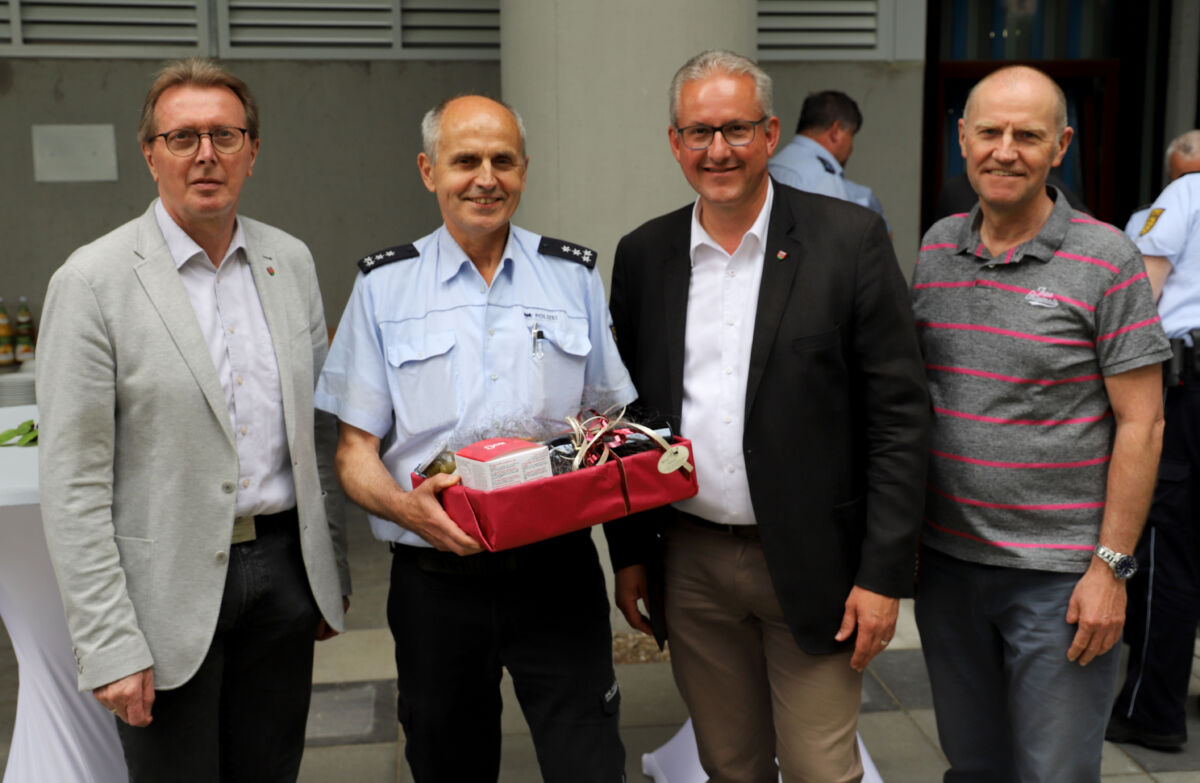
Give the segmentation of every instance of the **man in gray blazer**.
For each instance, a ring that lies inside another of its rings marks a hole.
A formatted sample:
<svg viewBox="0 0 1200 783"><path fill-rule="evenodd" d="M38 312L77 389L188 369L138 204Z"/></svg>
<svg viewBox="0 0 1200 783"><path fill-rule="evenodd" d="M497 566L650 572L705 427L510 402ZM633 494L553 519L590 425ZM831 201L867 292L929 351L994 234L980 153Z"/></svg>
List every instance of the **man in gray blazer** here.
<svg viewBox="0 0 1200 783"><path fill-rule="evenodd" d="M314 641L341 631L350 588L339 490L330 466L336 437L331 417L314 418L313 390L329 341L313 261L304 243L278 230L236 214L238 199L260 147L256 105L245 84L209 60L185 60L164 67L147 96L139 132L142 150L160 195L143 215L73 253L50 281L39 348L40 475L44 524L78 664L78 683L114 713L132 780L294 780L298 773L309 701Z"/></svg>

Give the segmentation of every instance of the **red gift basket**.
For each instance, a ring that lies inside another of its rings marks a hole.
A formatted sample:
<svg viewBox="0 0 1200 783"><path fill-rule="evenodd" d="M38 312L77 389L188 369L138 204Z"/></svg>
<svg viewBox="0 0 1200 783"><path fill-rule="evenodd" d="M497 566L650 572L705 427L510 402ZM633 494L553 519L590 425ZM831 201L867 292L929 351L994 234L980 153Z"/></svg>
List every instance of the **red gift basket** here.
<svg viewBox="0 0 1200 783"><path fill-rule="evenodd" d="M490 491L469 489L459 484L448 488L438 495L445 511L464 531L489 551L500 551L526 545L694 496L698 490L696 472L690 460L691 442L684 438L671 438L670 442L638 425L620 422L621 426L633 428L650 434L658 447L622 458L602 444L600 436L591 441L577 457L577 465L590 452L599 454L598 463L561 474ZM414 472L412 478L414 489L425 479Z"/></svg>

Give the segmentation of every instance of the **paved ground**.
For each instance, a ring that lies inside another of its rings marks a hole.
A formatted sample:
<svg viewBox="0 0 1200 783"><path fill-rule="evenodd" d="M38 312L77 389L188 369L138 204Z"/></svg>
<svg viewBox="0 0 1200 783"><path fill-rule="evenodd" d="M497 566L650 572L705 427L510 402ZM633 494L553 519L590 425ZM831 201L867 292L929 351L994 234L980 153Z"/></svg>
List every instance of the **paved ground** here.
<svg viewBox="0 0 1200 783"><path fill-rule="evenodd" d="M401 783L410 780L400 759L404 743L394 719L394 667L384 611L390 558L385 547L371 541L364 519L352 525L352 561L355 590L347 634L318 645L313 704L308 727L308 745L300 777L304 783L340 781ZM939 780L946 765L937 745L930 691L908 603L893 645L873 662L865 681L860 731L885 783L928 783ZM668 741L686 718L666 663L642 663L617 666L623 694L622 731L628 754L627 770L630 782L649 780L641 774L641 755ZM1103 783L1200 783L1200 710L1194 697L1190 703L1189 733L1193 740L1182 754L1157 753L1134 746L1104 746ZM539 779L530 738L506 677L502 783L528 783ZM7 634L0 634L0 767L7 758L17 690L17 671ZM1200 669L1197 665L1192 684L1193 694L1200 694Z"/></svg>

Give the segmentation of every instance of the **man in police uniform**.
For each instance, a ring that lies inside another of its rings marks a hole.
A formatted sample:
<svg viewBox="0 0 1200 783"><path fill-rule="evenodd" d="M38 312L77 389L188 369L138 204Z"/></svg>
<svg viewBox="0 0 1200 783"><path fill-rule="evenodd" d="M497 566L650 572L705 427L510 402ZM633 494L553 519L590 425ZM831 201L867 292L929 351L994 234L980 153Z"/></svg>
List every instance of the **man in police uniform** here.
<svg viewBox="0 0 1200 783"><path fill-rule="evenodd" d="M846 179L843 169L853 151L853 140L862 124L862 114L856 102L845 93L828 90L809 95L804 101L794 139L774 155L769 164L769 172L777 181L801 190L827 195L867 207L884 217L882 206L870 187Z"/></svg>
<svg viewBox="0 0 1200 783"><path fill-rule="evenodd" d="M1136 228L1130 225L1130 234L1142 252L1165 332L1171 340L1174 356L1164 372L1166 424L1154 503L1135 554L1143 569L1128 582L1129 600L1125 640L1130 646L1126 680L1114 706L1106 734L1108 741L1134 743L1160 750L1179 750L1187 740L1185 708L1200 609L1200 536L1194 487L1200 468L1200 382L1195 346L1200 326L1200 174L1183 175L1200 170L1200 130L1192 130L1173 141L1168 150L1168 173L1172 180Z"/></svg>
<svg viewBox="0 0 1200 783"><path fill-rule="evenodd" d="M439 474L412 490L409 473L446 448L453 450L490 435L524 432L587 409L627 403L637 395L613 343L605 295L591 249L539 236L510 224L524 188L528 162L523 125L514 111L486 97L471 95L448 100L427 113L422 124L424 151L416 158L425 186L436 195L444 223L432 235L366 256L318 385L316 405L341 419L336 469L349 497L367 510L375 537L391 543L394 555L387 615L396 643L400 720L406 732L406 755L416 781L496 781L500 754L500 667L508 668L532 735L545 781L618 781L624 769L604 579L587 530L501 553L486 553L443 512L436 495L459 478Z"/></svg>
<svg viewBox="0 0 1200 783"><path fill-rule="evenodd" d="M1165 156L1165 175L1168 184L1184 174L1200 171L1200 129L1187 131L1174 139L1168 146ZM1132 214L1125 228L1125 233L1136 241L1146 225L1151 209L1149 204Z"/></svg>

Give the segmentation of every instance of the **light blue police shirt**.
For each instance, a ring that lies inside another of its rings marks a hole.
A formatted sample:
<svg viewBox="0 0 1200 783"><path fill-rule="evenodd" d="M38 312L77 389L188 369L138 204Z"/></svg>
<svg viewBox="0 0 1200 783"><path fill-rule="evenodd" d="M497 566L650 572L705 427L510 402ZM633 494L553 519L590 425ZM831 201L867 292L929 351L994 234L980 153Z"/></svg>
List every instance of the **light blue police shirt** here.
<svg viewBox="0 0 1200 783"><path fill-rule="evenodd" d="M843 182L847 193L848 200L872 210L883 218L888 231L891 232L891 227L884 214L882 206L870 187L844 178Z"/></svg>
<svg viewBox="0 0 1200 783"><path fill-rule="evenodd" d="M381 439L381 460L403 489L411 489L410 473L446 447L453 451L483 438L504 434L546 435L567 429L564 418L592 408L600 410L634 401L637 393L620 359L611 329L611 319L599 272L585 264L538 252L543 237L511 225L503 258L490 287L444 226L410 246L401 246L374 254L359 264L371 270L358 276L313 395L316 407ZM422 538L391 522L370 515L371 528L377 539L428 547ZM557 240L551 251L590 261L591 250Z"/></svg>
<svg viewBox="0 0 1200 783"><path fill-rule="evenodd" d="M1163 328L1168 337L1186 337L1189 330L1200 328L1200 174L1188 174L1180 177L1166 187L1151 206L1149 217L1156 219L1145 233L1145 220L1133 240L1143 255L1165 257L1173 267L1165 282L1158 306Z"/></svg>
<svg viewBox="0 0 1200 783"><path fill-rule="evenodd" d="M769 172L778 182L800 190L821 194L847 201L852 200L847 193L842 168L831 153L815 140L798 133L786 146L777 150L768 163Z"/></svg>

